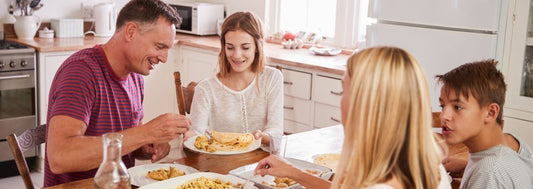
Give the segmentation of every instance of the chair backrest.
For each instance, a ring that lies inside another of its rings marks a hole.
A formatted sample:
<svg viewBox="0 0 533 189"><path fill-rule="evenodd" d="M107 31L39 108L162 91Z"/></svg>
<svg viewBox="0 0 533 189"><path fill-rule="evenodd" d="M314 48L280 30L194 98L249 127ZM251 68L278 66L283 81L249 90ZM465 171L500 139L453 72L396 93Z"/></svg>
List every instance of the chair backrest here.
<svg viewBox="0 0 533 189"><path fill-rule="evenodd" d="M186 87L182 86L181 78L180 73L179 71L175 71L174 74L176 93L179 112L179 113L183 115L186 115L186 113L190 113L190 109L192 101L194 94L194 90L197 84L196 82L190 82Z"/></svg>
<svg viewBox="0 0 533 189"><path fill-rule="evenodd" d="M33 189L34 187L30 175L30 171L23 153L29 149L45 142L46 125L39 125L41 126L24 131L21 135L17 136L14 133L7 136L6 139L8 143L16 163L19 172L22 178L27 189Z"/></svg>
<svg viewBox="0 0 533 189"><path fill-rule="evenodd" d="M434 127L441 127L441 122L439 117L441 112L432 112L432 122L433 120L432 125Z"/></svg>

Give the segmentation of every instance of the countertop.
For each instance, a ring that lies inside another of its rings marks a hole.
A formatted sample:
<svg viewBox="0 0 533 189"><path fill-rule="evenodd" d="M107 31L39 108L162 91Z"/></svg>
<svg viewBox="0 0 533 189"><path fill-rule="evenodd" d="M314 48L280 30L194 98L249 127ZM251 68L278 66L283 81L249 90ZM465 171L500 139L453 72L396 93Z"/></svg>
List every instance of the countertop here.
<svg viewBox="0 0 533 189"><path fill-rule="evenodd" d="M321 71L329 73L341 75L344 74L345 65L349 55L343 54L332 56L323 56L315 55L306 48L296 49L283 49L280 44L272 43L265 43L265 53L269 62L272 63L278 63L295 67ZM110 38L104 37L87 36L83 38L65 38L43 39L39 38L27 39L7 38L7 40L23 44L35 48L38 53L69 51L76 51L85 48L89 48L97 44L103 44ZM199 36L176 33L176 41L177 45L182 45L194 47L216 52L219 52L220 48L220 41L218 36Z"/></svg>

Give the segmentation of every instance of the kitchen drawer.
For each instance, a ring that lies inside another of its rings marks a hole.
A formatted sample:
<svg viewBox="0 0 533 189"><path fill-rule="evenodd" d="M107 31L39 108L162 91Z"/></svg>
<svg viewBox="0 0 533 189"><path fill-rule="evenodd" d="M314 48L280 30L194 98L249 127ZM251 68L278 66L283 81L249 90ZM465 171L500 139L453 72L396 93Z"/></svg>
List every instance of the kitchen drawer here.
<svg viewBox="0 0 533 189"><path fill-rule="evenodd" d="M312 121L311 117L313 113L312 111L313 109L313 102L308 100L304 100L297 98L285 95L284 100L284 119L290 120L309 125L311 125L311 121Z"/></svg>
<svg viewBox="0 0 533 189"><path fill-rule="evenodd" d="M341 124L341 112L339 107L327 105L326 104L316 103L315 106L315 112L314 117L315 121L314 126L318 128Z"/></svg>
<svg viewBox="0 0 533 189"><path fill-rule="evenodd" d="M315 79L313 89L313 99L317 102L327 104L338 107L340 106L340 101L342 93L342 81L341 79L329 77L319 75L315 77Z"/></svg>
<svg viewBox="0 0 533 189"><path fill-rule="evenodd" d="M286 69L282 69L282 71L284 78L284 94L300 98L309 100L311 96L311 73L297 71Z"/></svg>
<svg viewBox="0 0 533 189"><path fill-rule="evenodd" d="M298 132L308 131L313 129L314 128L308 125L303 124L296 122L288 120L284 120L284 132L289 134L300 133Z"/></svg>

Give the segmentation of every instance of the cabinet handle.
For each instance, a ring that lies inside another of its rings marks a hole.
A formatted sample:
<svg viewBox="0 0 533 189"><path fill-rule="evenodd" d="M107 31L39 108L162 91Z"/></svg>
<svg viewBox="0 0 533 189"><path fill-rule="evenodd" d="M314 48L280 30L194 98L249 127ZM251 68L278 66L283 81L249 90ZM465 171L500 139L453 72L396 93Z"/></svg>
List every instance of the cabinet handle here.
<svg viewBox="0 0 533 189"><path fill-rule="evenodd" d="M293 110L294 110L294 107L283 106L284 109Z"/></svg>
<svg viewBox="0 0 533 189"><path fill-rule="evenodd" d="M338 92L332 91L330 91L330 93L335 95L340 96L343 94L343 91Z"/></svg>
<svg viewBox="0 0 533 189"><path fill-rule="evenodd" d="M333 117L330 117L331 120L335 122L341 123L341 121L340 120Z"/></svg>
<svg viewBox="0 0 533 189"><path fill-rule="evenodd" d="M287 85L293 85L293 82L287 81L282 82Z"/></svg>

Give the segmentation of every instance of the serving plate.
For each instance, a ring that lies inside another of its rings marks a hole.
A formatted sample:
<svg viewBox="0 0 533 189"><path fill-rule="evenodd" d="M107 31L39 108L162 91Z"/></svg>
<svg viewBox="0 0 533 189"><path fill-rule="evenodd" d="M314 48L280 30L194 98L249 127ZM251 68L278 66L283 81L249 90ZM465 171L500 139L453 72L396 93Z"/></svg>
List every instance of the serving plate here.
<svg viewBox="0 0 533 189"><path fill-rule="evenodd" d="M203 176L204 177L208 178L213 179L217 178L225 182L231 182L233 185L242 184L244 189L257 189L257 187L253 186L253 182L248 182L245 180L241 178L231 175L224 175L215 173L207 172L197 172L199 173L194 173L178 177L173 178L158 182L150 184L140 187L140 189L174 189L181 185L182 184L192 179L198 178Z"/></svg>
<svg viewBox="0 0 533 189"><path fill-rule="evenodd" d="M196 138L200 136L201 135L197 135L187 139L184 143L184 146L193 151L203 153L209 154L224 155L232 155L245 153L256 150L258 148L261 146L261 141L259 140L254 139L253 143L247 148L243 150L227 151L222 151L208 152L204 150L200 150L195 147L194 145Z"/></svg>
<svg viewBox="0 0 533 189"><path fill-rule="evenodd" d="M312 47L308 49L316 55L329 56L337 55L341 53L342 51L341 49L337 48L322 48Z"/></svg>
<svg viewBox="0 0 533 189"><path fill-rule="evenodd" d="M199 172L199 171L194 168L185 165L165 163L166 164L146 164L132 167L128 169L128 173L130 174L130 180L132 185L139 186L143 186L149 184L155 183L156 182L160 182L160 181L152 179L148 177L147 176L148 171L158 170L159 169L163 168L167 169L171 166L179 170L183 171L186 175Z"/></svg>
<svg viewBox="0 0 533 189"><path fill-rule="evenodd" d="M230 171L229 174L237 176L244 179L248 179L256 184L254 185L261 189L276 189L279 187L274 187L263 183L263 181L270 184L274 184L274 176L266 175L263 177L259 175L254 175L254 171L258 163L254 163L240 167L239 167ZM304 171L308 170L317 171L315 175L323 179L328 180L332 177L333 173L331 169L326 167L309 162L297 159L289 158L284 158L296 167ZM291 186L283 188L286 189L300 189L305 188L299 184L296 184Z"/></svg>

